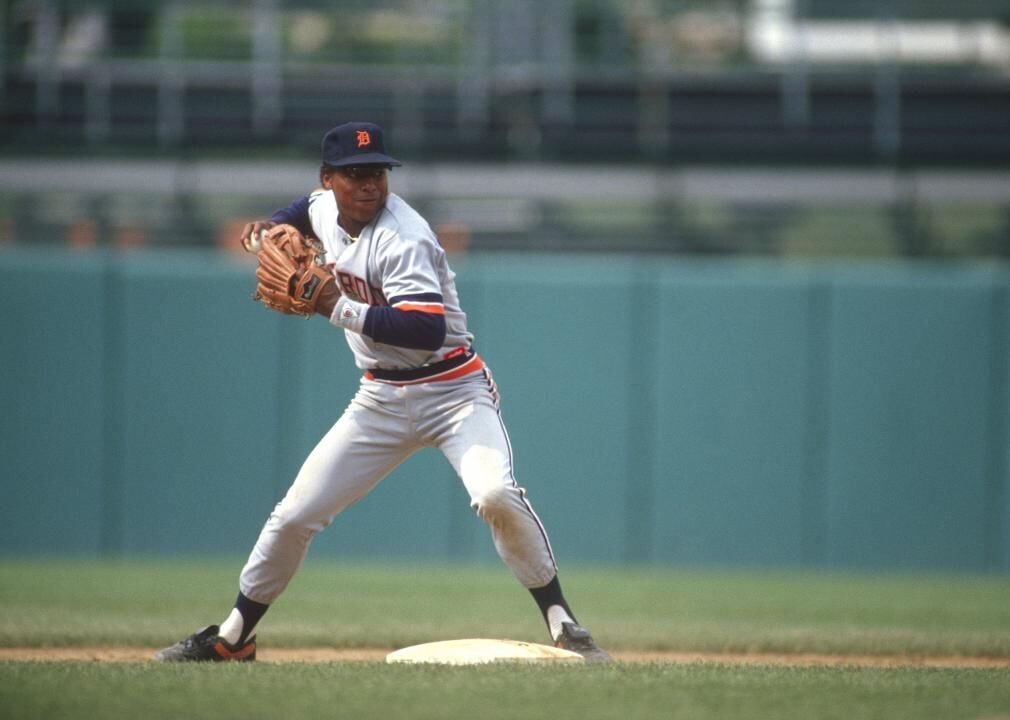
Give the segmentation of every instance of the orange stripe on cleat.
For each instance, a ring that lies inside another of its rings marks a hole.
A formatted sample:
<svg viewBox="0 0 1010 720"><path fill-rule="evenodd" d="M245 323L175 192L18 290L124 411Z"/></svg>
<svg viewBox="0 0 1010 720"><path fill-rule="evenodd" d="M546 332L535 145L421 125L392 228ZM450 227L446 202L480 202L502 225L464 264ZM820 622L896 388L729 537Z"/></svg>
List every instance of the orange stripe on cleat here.
<svg viewBox="0 0 1010 720"><path fill-rule="evenodd" d="M219 656L226 660L242 660L255 652L256 646L254 642L248 643L242 648L236 651L229 650L221 640L213 647Z"/></svg>

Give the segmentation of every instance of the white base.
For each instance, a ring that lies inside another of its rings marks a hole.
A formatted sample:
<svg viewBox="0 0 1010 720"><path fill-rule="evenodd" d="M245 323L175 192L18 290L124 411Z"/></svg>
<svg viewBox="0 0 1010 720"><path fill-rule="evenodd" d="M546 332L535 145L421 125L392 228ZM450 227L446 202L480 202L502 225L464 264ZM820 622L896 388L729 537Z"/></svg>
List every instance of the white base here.
<svg viewBox="0 0 1010 720"><path fill-rule="evenodd" d="M453 665L465 665L501 662L584 662L584 658L577 653L549 646L512 640L474 639L461 639L428 643L404 648L390 653L386 658L386 663L429 663Z"/></svg>

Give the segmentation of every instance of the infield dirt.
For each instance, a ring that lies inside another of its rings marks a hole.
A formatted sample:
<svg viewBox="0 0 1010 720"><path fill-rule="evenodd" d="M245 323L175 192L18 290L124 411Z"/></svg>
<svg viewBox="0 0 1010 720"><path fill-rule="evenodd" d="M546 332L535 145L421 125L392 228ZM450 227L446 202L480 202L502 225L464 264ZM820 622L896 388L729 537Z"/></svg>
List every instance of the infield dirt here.
<svg viewBox="0 0 1010 720"><path fill-rule="evenodd" d="M715 653L668 651L619 651L610 652L616 661L631 663L762 665L807 667L932 667L955 668L1010 668L1010 658L1003 657L930 656L918 655L839 655L829 654ZM16 647L0 648L0 661L83 661L106 662L141 662L151 660L156 648L96 647ZM383 662L391 648L277 648L258 650L259 661L276 663Z"/></svg>

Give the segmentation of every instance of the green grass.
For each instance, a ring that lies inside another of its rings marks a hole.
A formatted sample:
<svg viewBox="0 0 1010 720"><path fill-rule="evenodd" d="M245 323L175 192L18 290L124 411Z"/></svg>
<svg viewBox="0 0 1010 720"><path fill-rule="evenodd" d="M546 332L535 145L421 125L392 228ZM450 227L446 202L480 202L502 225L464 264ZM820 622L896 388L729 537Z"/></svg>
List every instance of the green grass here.
<svg viewBox="0 0 1010 720"><path fill-rule="evenodd" d="M666 570L579 570L566 571L561 577L574 610L603 644L615 649L782 652L959 654L1010 657L1010 581L1002 577L912 577L810 573L678 572ZM543 642L546 633L532 600L504 567L470 568L395 566L373 568L308 563L262 623L259 640L267 646L390 647L457 637L505 637ZM0 562L0 646L165 645L201 626L222 620L231 607L241 562Z"/></svg>
<svg viewBox="0 0 1010 720"><path fill-rule="evenodd" d="M619 664L603 667L536 667L512 665L461 668L349 663L165 666L152 663L0 662L0 718L275 718L315 720L321 717L358 718L676 718L805 718L1010 718L1010 669L976 669L742 666L726 664ZM835 574L571 569L562 580L579 616L610 649L984 655L1010 658L1010 581L995 577L929 577ZM309 563L268 615L259 634L263 647L403 646L431 640L483 636L546 641L535 605L504 568L363 567ZM203 624L219 621L229 611L241 562L158 562L16 561L0 561L0 646L166 645Z"/></svg>
<svg viewBox="0 0 1010 720"><path fill-rule="evenodd" d="M532 668L520 666L460 668L347 664L164 667L151 664L0 663L0 716L15 718L241 718L248 720L259 718L459 718L548 718L555 720L598 718L654 718L704 720L711 718L841 719L866 718L991 718L1010 713L1010 675L1003 671L899 669L890 670L648 665L637 666Z"/></svg>

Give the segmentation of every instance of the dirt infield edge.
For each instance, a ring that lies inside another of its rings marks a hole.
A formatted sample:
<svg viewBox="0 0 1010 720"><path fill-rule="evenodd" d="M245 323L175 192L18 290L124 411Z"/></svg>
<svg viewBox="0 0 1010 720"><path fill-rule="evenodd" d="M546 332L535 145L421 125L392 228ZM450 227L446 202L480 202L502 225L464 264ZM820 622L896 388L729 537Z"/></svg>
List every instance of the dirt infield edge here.
<svg viewBox="0 0 1010 720"><path fill-rule="evenodd" d="M846 655L826 654L734 653L618 650L611 653L617 662L638 663L759 665L806 667L868 667L885 668L908 667L960 668L1010 668L1010 657L927 656L923 655ZM104 662L144 662L152 659L155 648L97 647L12 647L0 648L0 661L81 661ZM259 650L259 661L274 663L383 662L391 648L275 648Z"/></svg>

